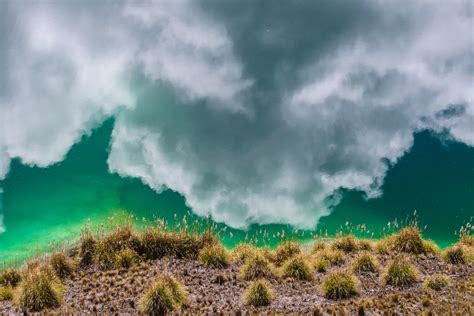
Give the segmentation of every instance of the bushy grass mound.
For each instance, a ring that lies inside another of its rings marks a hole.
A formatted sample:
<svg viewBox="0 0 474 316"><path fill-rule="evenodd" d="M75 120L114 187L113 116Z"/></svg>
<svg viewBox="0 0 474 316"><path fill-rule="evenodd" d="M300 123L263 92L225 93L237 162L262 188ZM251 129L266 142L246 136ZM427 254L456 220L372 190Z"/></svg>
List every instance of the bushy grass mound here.
<svg viewBox="0 0 474 316"><path fill-rule="evenodd" d="M342 270L338 270L331 273L324 278L322 282L322 292L326 298L335 300L340 299L348 298L357 294L358 291L357 280L353 275L346 271Z"/></svg>
<svg viewBox="0 0 474 316"><path fill-rule="evenodd" d="M417 270L415 266L411 264L405 256L398 256L391 261L386 268L382 276L382 279L385 284L391 285L399 287L403 287L410 286L417 282L418 278L418 274Z"/></svg>
<svg viewBox="0 0 474 316"><path fill-rule="evenodd" d="M330 264L330 263L327 259L319 257L318 256L315 260L314 259L313 266L316 271L321 273L326 272Z"/></svg>
<svg viewBox="0 0 474 316"><path fill-rule="evenodd" d="M258 280L253 282L251 286L248 288L244 294L244 304L251 305L255 307L266 306L270 305L273 298L273 294L268 283L263 280Z"/></svg>
<svg viewBox="0 0 474 316"><path fill-rule="evenodd" d="M282 277L287 278L291 278L297 280L308 280L306 281L312 280L313 276L312 271L310 267L306 262L302 255L298 255L287 260L281 269L281 273Z"/></svg>
<svg viewBox="0 0 474 316"><path fill-rule="evenodd" d="M463 234L460 239L459 243L466 246L470 247L474 247L474 235L464 234Z"/></svg>
<svg viewBox="0 0 474 316"><path fill-rule="evenodd" d="M1 286L0 289L0 302L12 300L13 298L13 292L12 288L4 286Z"/></svg>
<svg viewBox="0 0 474 316"><path fill-rule="evenodd" d="M359 250L368 251L372 250L374 244L372 240L366 239L361 239L359 240L358 241L357 246Z"/></svg>
<svg viewBox="0 0 474 316"><path fill-rule="evenodd" d="M71 261L66 254L62 251L55 253L51 255L49 259L49 263L54 272L59 278L63 279L67 278L72 275L74 269L73 265Z"/></svg>
<svg viewBox="0 0 474 316"><path fill-rule="evenodd" d="M40 266L29 269L26 271L20 284L19 285L16 299L16 303L23 311L32 312L39 312L44 310L57 308L61 305L62 301L63 286L51 270L43 266Z"/></svg>
<svg viewBox="0 0 474 316"><path fill-rule="evenodd" d="M379 264L376 258L368 252L364 252L359 254L355 257L354 258L352 262L352 268L353 272L360 274L361 273L373 272L377 272Z"/></svg>
<svg viewBox="0 0 474 316"><path fill-rule="evenodd" d="M256 253L246 259L243 265L240 270L240 275L242 279L247 280L251 280L263 278L269 278L274 277L273 269L272 265L266 257L260 252L256 252Z"/></svg>
<svg viewBox="0 0 474 316"><path fill-rule="evenodd" d="M139 257L135 250L128 248L119 252L115 257L115 261L114 266L117 268L121 268L128 269L139 262Z"/></svg>
<svg viewBox="0 0 474 316"><path fill-rule="evenodd" d="M81 229L79 248L79 267L86 267L92 265L94 261L94 255L97 242L91 230L86 226L82 231Z"/></svg>
<svg viewBox="0 0 474 316"><path fill-rule="evenodd" d="M380 253L399 252L414 254L429 254L427 253L437 254L439 253L439 249L437 245L433 242L428 240L423 240L422 235L418 227L413 225L402 228L398 233L397 233L382 239L377 242L376 248Z"/></svg>
<svg viewBox="0 0 474 316"><path fill-rule="evenodd" d="M274 256L274 261L277 266L281 266L284 262L293 257L298 255L302 252L300 247L298 243L293 241L285 241L282 243L276 248Z"/></svg>
<svg viewBox="0 0 474 316"><path fill-rule="evenodd" d="M321 258L326 260L333 266L338 266L342 265L345 261L345 255L343 251L339 250L326 249L317 253L315 257L317 258Z"/></svg>
<svg viewBox="0 0 474 316"><path fill-rule="evenodd" d="M340 250L346 252L353 252L358 250L358 242L354 235L350 234L348 235L343 235L336 238L333 242L331 246L332 248L336 250Z"/></svg>
<svg viewBox="0 0 474 316"><path fill-rule="evenodd" d="M129 224L124 226L119 226L114 230L110 232L98 240L97 244L95 248L94 258L96 263L102 268L106 268L106 269L115 267L116 255L122 251L126 249L133 249L131 250L139 249L140 245L139 239Z"/></svg>
<svg viewBox="0 0 474 316"><path fill-rule="evenodd" d="M157 279L143 295L138 302L138 308L140 313L148 315L165 315L174 310L182 306L186 300L186 292L184 288L176 279L169 275L165 274L158 277Z"/></svg>
<svg viewBox="0 0 474 316"><path fill-rule="evenodd" d="M13 269L6 269L0 272L0 286L10 287L14 287L20 282L22 278L20 273L17 270Z"/></svg>
<svg viewBox="0 0 474 316"><path fill-rule="evenodd" d="M312 253L316 253L325 249L328 247L327 243L323 240L317 240L313 245L311 251Z"/></svg>
<svg viewBox="0 0 474 316"><path fill-rule="evenodd" d="M449 285L449 278L446 276L442 274L434 274L436 275L429 276L424 283L425 287L438 291L442 290L444 288Z"/></svg>
<svg viewBox="0 0 474 316"><path fill-rule="evenodd" d="M218 268L218 269L227 267L230 262L230 256L228 252L225 247L220 244L215 244L208 246L204 247L199 254L199 260L207 267Z"/></svg>
<svg viewBox="0 0 474 316"><path fill-rule="evenodd" d="M453 264L464 264L468 262L468 258L466 249L467 248L462 245L458 244L455 245L450 247L445 250L443 254L443 258L444 258L446 262Z"/></svg>
<svg viewBox="0 0 474 316"><path fill-rule="evenodd" d="M257 251L257 249L253 246L247 243L240 243L233 249L232 253L234 260L238 262L244 262L249 258L253 256L254 256Z"/></svg>

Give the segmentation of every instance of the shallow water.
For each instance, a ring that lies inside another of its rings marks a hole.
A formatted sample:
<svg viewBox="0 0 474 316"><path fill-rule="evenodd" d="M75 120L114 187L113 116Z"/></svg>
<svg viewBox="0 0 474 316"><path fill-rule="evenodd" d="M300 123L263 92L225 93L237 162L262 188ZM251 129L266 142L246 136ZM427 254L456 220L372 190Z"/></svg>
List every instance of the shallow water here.
<svg viewBox="0 0 474 316"><path fill-rule="evenodd" d="M71 149L64 161L47 168L29 167L17 160L13 161L9 175L0 185L3 190L2 205L3 223L6 231L0 234L0 261L16 261L48 249L50 244L77 238L80 230L88 220L95 224L104 223L117 214L131 214L151 220L155 217L167 218L171 223L175 217L180 218L189 211L182 196L169 190L157 193L136 179L125 178L109 173L106 162L113 121L109 120ZM474 213L474 148L455 142L443 141L428 132L422 132L415 135L415 145L388 173L383 188L382 198L366 200L360 192L342 192L344 198L329 216L322 218L316 230L333 234L342 227L366 224L367 230L361 235L377 237L387 229L387 223L395 219L399 222L412 217L415 210L421 227L427 226L423 234L444 247L456 240L455 231L471 220ZM273 244L280 240L279 233L284 229L287 235L292 233L292 228L282 225L254 226L247 232L229 229L222 235L226 244L231 246L254 234L261 244L263 232L267 232L265 243ZM304 238L308 238L311 232L305 232ZM304 232L297 232L301 239Z"/></svg>

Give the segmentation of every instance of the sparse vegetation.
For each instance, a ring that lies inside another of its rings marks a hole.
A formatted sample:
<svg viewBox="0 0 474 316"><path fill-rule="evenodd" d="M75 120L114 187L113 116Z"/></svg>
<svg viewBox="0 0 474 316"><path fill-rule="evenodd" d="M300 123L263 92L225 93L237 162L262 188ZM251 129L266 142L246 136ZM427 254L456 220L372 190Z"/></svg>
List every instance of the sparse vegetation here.
<svg viewBox="0 0 474 316"><path fill-rule="evenodd" d="M378 269L378 262L376 258L368 252L364 252L359 254L353 259L352 264L352 270L356 273L361 274L359 273L376 272Z"/></svg>
<svg viewBox="0 0 474 316"><path fill-rule="evenodd" d="M270 305L273 298L273 294L268 283L263 280L258 280L254 282L251 285L244 294L244 303L251 306L258 307Z"/></svg>
<svg viewBox="0 0 474 316"><path fill-rule="evenodd" d="M10 268L12 269L6 269L0 272L0 286L9 287L16 287L19 282L21 281L21 274L15 269Z"/></svg>
<svg viewBox="0 0 474 316"><path fill-rule="evenodd" d="M410 286L417 282L418 278L418 274L417 270L408 260L405 256L399 256L390 261L382 277L384 283L395 286L400 287Z"/></svg>
<svg viewBox="0 0 474 316"><path fill-rule="evenodd" d="M219 268L224 268L228 266L230 262L230 257L228 251L220 244L215 244L213 245L207 246L202 249L199 255L199 259L206 267Z"/></svg>
<svg viewBox="0 0 474 316"><path fill-rule="evenodd" d="M254 255L255 255L256 249L256 248L251 245L247 243L239 243L233 250L232 255L233 253L233 258L238 262L244 262L250 257Z"/></svg>
<svg viewBox="0 0 474 316"><path fill-rule="evenodd" d="M17 304L23 311L32 312L39 312L48 309L52 309L61 306L62 300L63 286L53 273L47 267L41 266L37 267L30 268L25 273L18 289Z"/></svg>
<svg viewBox="0 0 474 316"><path fill-rule="evenodd" d="M331 273L324 278L322 282L322 292L326 298L335 300L340 299L348 298L357 294L357 281L355 277L347 271L342 270L338 270Z"/></svg>
<svg viewBox="0 0 474 316"><path fill-rule="evenodd" d="M298 255L302 252L300 247L298 243L293 241L285 241L282 243L276 248L274 260L276 265L279 266L283 265L284 262L293 257Z"/></svg>
<svg viewBox="0 0 474 316"><path fill-rule="evenodd" d="M246 260L241 268L240 273L242 279L247 280L251 280L263 278L270 278L274 276L273 269L271 264L262 253L256 252Z"/></svg>
<svg viewBox="0 0 474 316"><path fill-rule="evenodd" d="M175 279L171 276L167 275L163 275L157 278L157 279L143 295L139 301L138 306L140 313L151 315L164 315L183 305L186 299L186 293L182 285Z"/></svg>
<svg viewBox="0 0 474 316"><path fill-rule="evenodd" d="M442 274L436 274L428 277L425 282L425 287L430 288L434 290L439 291L449 285L449 278L446 276Z"/></svg>
<svg viewBox="0 0 474 316"><path fill-rule="evenodd" d="M281 272L282 277L287 278L291 278L297 280L308 280L306 281L312 280L313 276L312 271L310 267L306 262L302 255L298 255L287 260L283 266Z"/></svg>
<svg viewBox="0 0 474 316"><path fill-rule="evenodd" d="M50 256L49 261L50 264L52 268L55 273L59 278L64 279L68 277L72 274L73 270L74 269L70 259L69 259L63 251L62 251L54 253Z"/></svg>
<svg viewBox="0 0 474 316"><path fill-rule="evenodd" d="M82 267L86 267L92 265L96 246L96 241L90 228L86 226L81 232L80 238L79 251L79 259L80 257L79 265Z"/></svg>

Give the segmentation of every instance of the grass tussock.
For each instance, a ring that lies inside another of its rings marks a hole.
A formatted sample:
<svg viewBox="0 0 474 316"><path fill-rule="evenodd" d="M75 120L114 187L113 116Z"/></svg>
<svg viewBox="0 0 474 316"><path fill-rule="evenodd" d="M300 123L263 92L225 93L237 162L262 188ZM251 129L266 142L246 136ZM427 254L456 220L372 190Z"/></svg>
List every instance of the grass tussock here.
<svg viewBox="0 0 474 316"><path fill-rule="evenodd" d="M298 255L287 260L281 269L281 276L284 278L289 278L302 281L309 281L313 279L313 272L302 255Z"/></svg>
<svg viewBox="0 0 474 316"><path fill-rule="evenodd" d="M378 267L379 265L377 259L373 255L368 252L364 252L359 254L355 257L354 258L352 262L352 268L353 272L358 274L372 272L376 272L378 271Z"/></svg>
<svg viewBox="0 0 474 316"><path fill-rule="evenodd" d="M404 256L398 256L391 261L386 268L382 276L382 279L385 284L392 285L398 287L406 287L412 285L418 281L418 273L416 267L408 261L408 259Z"/></svg>
<svg viewBox="0 0 474 316"><path fill-rule="evenodd" d="M331 245L332 249L336 250L340 250L348 253L349 252L353 252L358 250L358 242L354 235L350 234L348 235L342 235L336 238Z"/></svg>
<svg viewBox="0 0 474 316"><path fill-rule="evenodd" d="M257 251L257 249L253 246L247 243L240 243L233 249L232 254L232 256L235 261L244 263L248 258L254 256Z"/></svg>
<svg viewBox="0 0 474 316"><path fill-rule="evenodd" d="M11 287L3 286L1 287L0 288L0 302L7 301L9 301L13 299L13 291Z"/></svg>
<svg viewBox="0 0 474 316"><path fill-rule="evenodd" d="M32 312L39 312L48 309L58 308L62 302L63 286L52 271L48 268L44 266L39 266L27 269L20 284L19 285L16 299L16 303L23 311Z"/></svg>
<svg viewBox="0 0 474 316"><path fill-rule="evenodd" d="M128 248L121 251L117 254L116 253L114 267L119 268L129 269L130 268L139 262L139 257L136 251L133 250L129 248Z"/></svg>
<svg viewBox="0 0 474 316"><path fill-rule="evenodd" d="M117 228L98 240L95 250L94 259L98 266L105 269L114 268L116 260L116 255L122 251L128 249L134 250L139 248L139 240L137 236L132 229L130 225L125 225Z"/></svg>
<svg viewBox="0 0 474 316"><path fill-rule="evenodd" d="M274 277L274 269L272 265L268 259L260 252L256 252L255 254L246 259L243 265L240 270L240 275L242 279L247 280L253 280L263 278L270 278Z"/></svg>
<svg viewBox="0 0 474 316"><path fill-rule="evenodd" d="M160 276L156 280L143 295L138 302L138 309L140 313L150 315L165 315L174 310L182 306L186 300L186 292L182 284L170 275L165 274Z"/></svg>
<svg viewBox="0 0 474 316"><path fill-rule="evenodd" d="M434 274L436 275L429 276L426 280L424 284L425 287L428 288L438 291L439 291L448 286L450 282L448 277L442 274Z"/></svg>
<svg viewBox="0 0 474 316"><path fill-rule="evenodd" d="M314 261L313 266L315 270L316 271L320 273L326 272L329 267L330 263L327 259L319 257L317 257Z"/></svg>
<svg viewBox="0 0 474 316"><path fill-rule="evenodd" d="M207 246L202 249L199 255L199 259L206 267L219 268L217 269L225 268L229 265L230 261L230 256L228 252L225 247L220 244L215 244L213 245Z"/></svg>
<svg viewBox="0 0 474 316"><path fill-rule="evenodd" d="M74 270L73 264L66 254L62 251L55 253L51 255L49 259L49 263L55 274L61 279L65 279L71 276Z"/></svg>
<svg viewBox="0 0 474 316"><path fill-rule="evenodd" d="M344 252L340 250L326 249L321 251L316 254L316 259L321 258L327 260L331 266L338 266L342 265L345 261L345 256Z"/></svg>
<svg viewBox="0 0 474 316"><path fill-rule="evenodd" d="M373 250L374 246L374 242L372 240L366 239L359 239L357 245L358 249L364 251L369 251Z"/></svg>
<svg viewBox="0 0 474 316"><path fill-rule="evenodd" d="M470 234L463 234L460 239L459 243L468 247L474 247L474 235Z"/></svg>
<svg viewBox="0 0 474 316"><path fill-rule="evenodd" d="M445 261L449 263L458 265L459 264L466 264L468 261L468 253L467 255L468 250L467 249L464 245L460 244L456 244L456 245L450 247L445 250L443 254L443 259L444 257Z"/></svg>
<svg viewBox="0 0 474 316"><path fill-rule="evenodd" d="M0 286L9 287L16 287L19 282L20 282L22 278L20 273L15 269L6 269L0 272Z"/></svg>
<svg viewBox="0 0 474 316"><path fill-rule="evenodd" d="M322 282L322 291L325 297L329 299L335 300L347 298L351 297L357 294L358 290L357 279L350 273L346 271L342 270L338 270L331 273L324 278Z"/></svg>
<svg viewBox="0 0 474 316"><path fill-rule="evenodd" d="M249 305L256 307L266 306L270 305L273 299L273 294L271 289L269 285L266 281L261 280L254 281L244 294L244 304Z"/></svg>
<svg viewBox="0 0 474 316"><path fill-rule="evenodd" d="M317 240L313 245L311 249L311 253L318 253L320 251L325 250L328 246L328 244L323 240Z"/></svg>
<svg viewBox="0 0 474 316"><path fill-rule="evenodd" d="M86 226L82 231L81 229L79 248L79 267L86 267L92 265L94 262L94 255L97 242L90 228Z"/></svg>
<svg viewBox="0 0 474 316"><path fill-rule="evenodd" d="M281 266L286 261L291 258L301 254L302 251L298 243L293 241L285 241L279 245L276 249L274 255L274 261L277 266Z"/></svg>
<svg viewBox="0 0 474 316"><path fill-rule="evenodd" d="M433 242L428 240L424 240L421 233L420 229L416 225L413 225L402 228L398 233L386 237L378 241L376 246L376 250L380 253L387 254L391 252L398 252L414 254L418 255L421 254L437 254L440 252L438 246Z"/></svg>

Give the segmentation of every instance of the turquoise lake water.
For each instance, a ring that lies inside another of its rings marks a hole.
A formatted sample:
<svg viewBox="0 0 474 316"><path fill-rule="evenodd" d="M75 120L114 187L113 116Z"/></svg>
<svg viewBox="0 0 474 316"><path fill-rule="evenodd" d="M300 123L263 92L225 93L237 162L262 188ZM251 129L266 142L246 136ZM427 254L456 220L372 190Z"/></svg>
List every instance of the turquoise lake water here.
<svg viewBox="0 0 474 316"><path fill-rule="evenodd" d="M115 214L132 214L140 218L162 217L172 221L174 217L180 218L189 211L181 194L168 190L158 194L137 179L125 178L109 173L107 166L108 146L114 121L109 120L71 149L64 161L47 168L29 167L14 159L7 177L0 185L3 190L1 213L6 231L0 234L0 261L17 261L48 249L50 244L77 238L80 230L88 220L95 224L104 223ZM425 131L416 134L413 148L388 171L383 188L384 193L381 198L366 200L360 192L342 192L343 198L340 204L332 210L331 214L321 219L316 230L335 234L341 226L365 224L369 232L364 235L379 237L389 221L411 219L415 209L421 227L425 227L424 236L435 240L441 247L456 241L455 231L472 220L474 213L474 148L444 139ZM293 229L284 225L255 225L246 232L229 229L223 234L224 241L229 247L244 239L246 235L255 236L262 242L262 231L268 232L265 243L273 244L280 240L279 233L284 229L290 236ZM308 238L311 232L305 232L304 238ZM303 232L297 232L298 236L302 237Z"/></svg>

